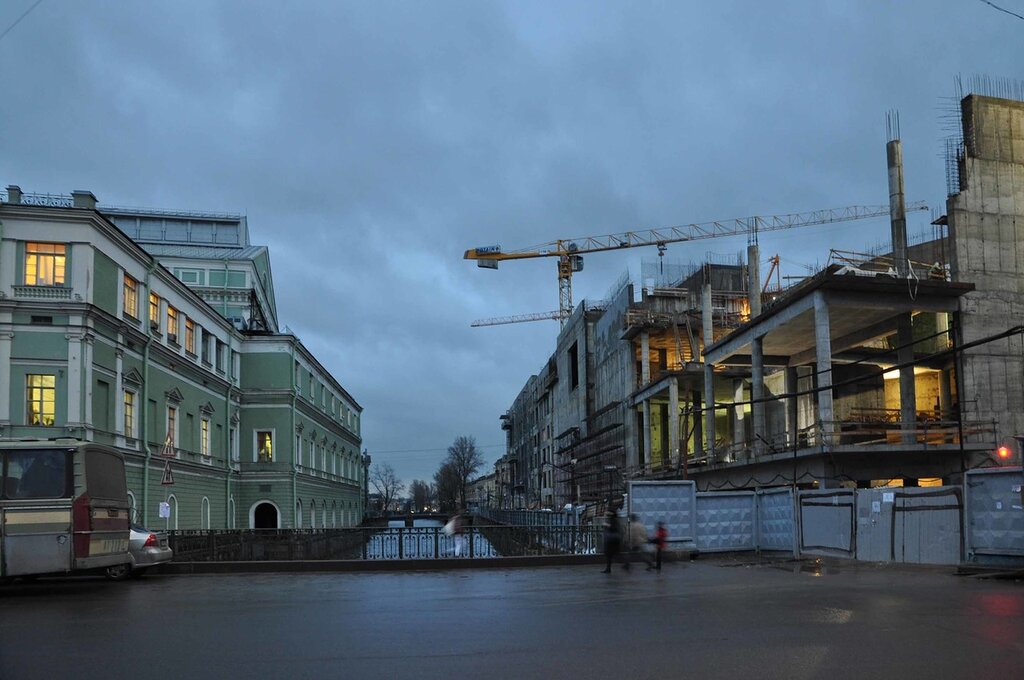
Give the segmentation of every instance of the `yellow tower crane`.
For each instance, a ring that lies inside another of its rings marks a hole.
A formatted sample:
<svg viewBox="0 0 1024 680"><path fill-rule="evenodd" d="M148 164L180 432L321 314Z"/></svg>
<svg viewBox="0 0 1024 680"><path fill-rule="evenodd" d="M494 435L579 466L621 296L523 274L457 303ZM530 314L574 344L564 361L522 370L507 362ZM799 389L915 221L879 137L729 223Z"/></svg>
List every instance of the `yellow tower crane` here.
<svg viewBox="0 0 1024 680"><path fill-rule="evenodd" d="M890 214L890 206L857 206L779 215L750 217L690 224L596 236L562 239L523 249L504 252L500 246L478 247L465 251L464 259L476 260L479 268L497 269L501 261L556 257L559 289L559 307L557 311L481 320L473 323L474 327L548 319L559 319L563 327L573 310L572 295L572 274L583 270L583 254L646 246L657 246L661 254L669 243L742 235L747 235L755 244L758 233L886 216ZM907 211L929 210L922 201L906 205Z"/></svg>

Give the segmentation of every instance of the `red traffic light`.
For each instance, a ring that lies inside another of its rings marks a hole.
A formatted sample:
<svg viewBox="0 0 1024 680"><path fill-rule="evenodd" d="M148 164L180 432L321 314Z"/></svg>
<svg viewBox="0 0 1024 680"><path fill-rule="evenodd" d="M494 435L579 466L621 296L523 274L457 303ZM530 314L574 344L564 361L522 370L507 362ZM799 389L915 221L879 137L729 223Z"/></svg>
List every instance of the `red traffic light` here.
<svg viewBox="0 0 1024 680"><path fill-rule="evenodd" d="M1011 457L1012 453L1010 448L1005 445L998 447L997 452L998 457L1003 460L1009 459Z"/></svg>

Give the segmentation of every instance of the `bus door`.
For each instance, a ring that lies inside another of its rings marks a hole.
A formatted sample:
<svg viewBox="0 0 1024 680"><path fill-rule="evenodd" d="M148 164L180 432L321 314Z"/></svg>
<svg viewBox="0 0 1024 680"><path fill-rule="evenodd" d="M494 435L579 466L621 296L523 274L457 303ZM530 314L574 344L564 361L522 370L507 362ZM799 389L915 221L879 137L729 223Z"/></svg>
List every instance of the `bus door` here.
<svg viewBox="0 0 1024 680"><path fill-rule="evenodd" d="M3 453L3 492L0 498L0 533L3 537L0 552L0 575L7 577L23 575L68 572L72 564L71 502L71 464L69 452L55 449L13 449Z"/></svg>

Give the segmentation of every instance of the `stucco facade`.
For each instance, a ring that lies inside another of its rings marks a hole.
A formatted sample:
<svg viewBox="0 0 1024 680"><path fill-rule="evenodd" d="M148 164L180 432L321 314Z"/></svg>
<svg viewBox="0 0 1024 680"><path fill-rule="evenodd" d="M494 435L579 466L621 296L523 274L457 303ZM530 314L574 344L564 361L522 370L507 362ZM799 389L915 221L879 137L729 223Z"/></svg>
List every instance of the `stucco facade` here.
<svg viewBox="0 0 1024 680"><path fill-rule="evenodd" d="M239 268L256 273L251 279L264 321L257 331L237 322L237 308L210 306L198 284L185 284L179 275L113 223L89 192L76 192L71 197L26 195L12 186L0 202L0 438L76 437L115 445L126 455L128 483L139 522L154 528L271 528L348 526L362 522L365 469L361 461L360 406L294 335L277 333L268 252L257 247ZM190 269L197 269L204 259L193 256ZM168 468L174 484L163 484Z"/></svg>

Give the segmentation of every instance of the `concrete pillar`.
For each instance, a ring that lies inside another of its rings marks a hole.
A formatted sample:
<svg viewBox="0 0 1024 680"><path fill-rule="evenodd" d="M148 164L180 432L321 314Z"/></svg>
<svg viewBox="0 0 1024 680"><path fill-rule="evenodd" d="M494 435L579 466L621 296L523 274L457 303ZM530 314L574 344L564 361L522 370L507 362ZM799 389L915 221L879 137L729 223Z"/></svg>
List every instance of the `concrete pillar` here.
<svg viewBox="0 0 1024 680"><path fill-rule="evenodd" d="M828 306L823 293L819 290L814 293L815 330L817 383L819 389L817 393L818 401L818 421L820 425L820 444L831 445L834 425L833 395L831 390L832 376L830 325Z"/></svg>
<svg viewBox="0 0 1024 680"><path fill-rule="evenodd" d="M671 376L669 382L668 423L668 464L674 464L679 461L680 449L679 414L679 405L678 380L677 376Z"/></svg>
<svg viewBox="0 0 1024 680"><path fill-rule="evenodd" d="M642 404L642 419L644 456L646 464L649 465L653 463L652 434L651 436L651 407L649 399L645 399Z"/></svg>
<svg viewBox="0 0 1024 680"><path fill-rule="evenodd" d="M735 452L733 456L733 460L737 460L740 458L739 451L742 451L747 439L745 430L744 405L737 405L732 407L733 417L733 441ZM745 385L744 380L740 379L733 380L733 403L745 401Z"/></svg>
<svg viewBox="0 0 1024 680"><path fill-rule="evenodd" d="M716 462L715 439L715 419L714 374L711 366L704 361L704 395L703 399L704 411L704 434L706 441L705 448L710 463ZM713 343L713 322L712 295L708 269L705 268L705 282L701 289L702 331L704 351Z"/></svg>
<svg viewBox="0 0 1024 680"><path fill-rule="evenodd" d="M939 377L940 381L940 420L947 421L953 420L952 407L952 395L951 388L952 372L948 369L942 369Z"/></svg>
<svg viewBox="0 0 1024 680"><path fill-rule="evenodd" d="M765 403L757 401L764 398L764 374L763 351L763 337L757 337L752 342L752 399L753 403L751 407L753 426L752 432L753 438L753 454L758 455L764 450L764 442L762 438L766 438L766 415Z"/></svg>
<svg viewBox="0 0 1024 680"><path fill-rule="evenodd" d="M891 235L894 264L898 276L905 279L908 275L907 244L902 149L900 139L895 139L887 143L887 156L890 202Z"/></svg>
<svg viewBox="0 0 1024 680"><path fill-rule="evenodd" d="M753 318L757 316L761 313L761 285L759 265L759 246L756 244L750 244L747 249L748 281L747 279L748 295L748 299L750 310L750 317Z"/></svg>
<svg viewBox="0 0 1024 680"><path fill-rule="evenodd" d="M704 433L706 440L706 449L709 462L713 463L716 462L715 440L715 408L714 385L714 375L711 365L705 363L704 368Z"/></svg>
<svg viewBox="0 0 1024 680"><path fill-rule="evenodd" d="M787 444L791 447L797 447L799 426L798 415L798 397L793 396L786 399L785 408L785 427L787 439ZM784 376L785 384L784 389L787 394L795 394L798 390L798 375L796 367L786 367Z"/></svg>
<svg viewBox="0 0 1024 680"><path fill-rule="evenodd" d="M651 379L650 356L650 344L649 333L644 330L641 334L641 381L642 386L648 385Z"/></svg>
<svg viewBox="0 0 1024 680"><path fill-rule="evenodd" d="M701 393L697 391L693 391L690 398L691 402L692 423L693 435L692 439L694 443L693 448L694 452L697 453L704 448L703 429L703 421L693 409L700 409L702 405ZM689 451L684 451L682 455L686 455Z"/></svg>
<svg viewBox="0 0 1024 680"><path fill-rule="evenodd" d="M916 427L916 390L914 370L914 365L909 365L900 369L899 385L900 389L900 411L901 429L904 431L901 438L904 444L911 444L916 442L916 435L913 431ZM912 319L910 314L899 315L897 322L897 344L900 348L897 353L897 362L902 364L914 361L914 354L912 326Z"/></svg>

